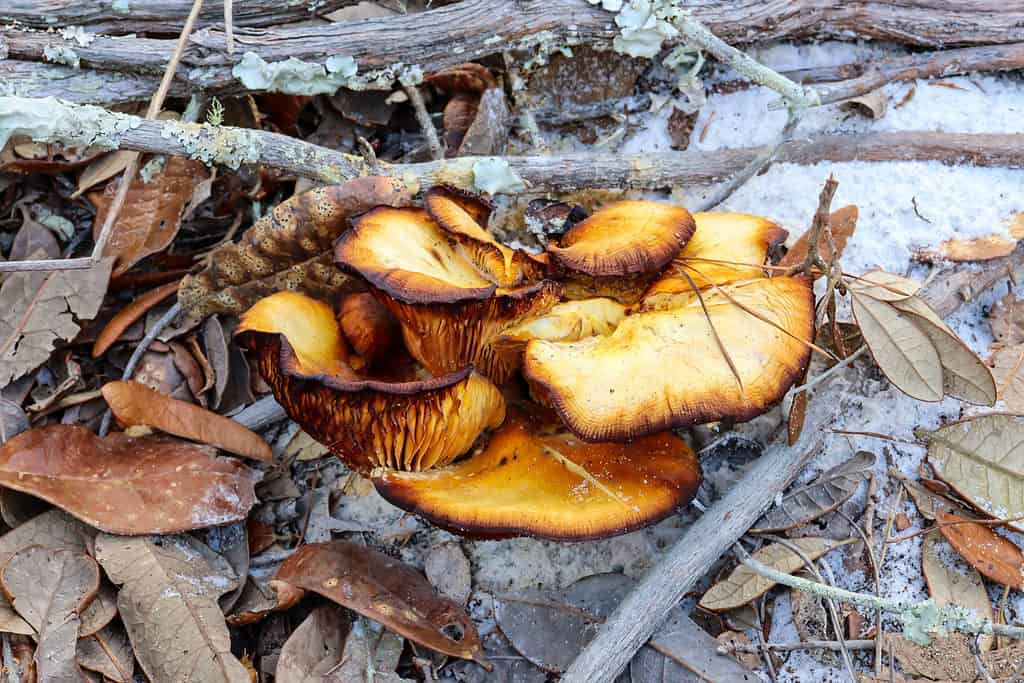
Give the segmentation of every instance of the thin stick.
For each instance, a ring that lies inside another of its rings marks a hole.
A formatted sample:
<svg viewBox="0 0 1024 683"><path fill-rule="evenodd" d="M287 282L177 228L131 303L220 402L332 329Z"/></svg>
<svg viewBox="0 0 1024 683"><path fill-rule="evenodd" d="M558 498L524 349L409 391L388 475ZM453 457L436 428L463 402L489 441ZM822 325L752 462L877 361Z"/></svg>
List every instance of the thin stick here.
<svg viewBox="0 0 1024 683"><path fill-rule="evenodd" d="M234 55L234 38L233 15L233 0L224 0L224 13L225 35L226 50L229 55Z"/></svg>
<svg viewBox="0 0 1024 683"><path fill-rule="evenodd" d="M790 275L802 273L813 278L812 272L815 268L822 272L828 272L828 266L822 259L819 252L819 242L821 233L830 224L831 204L839 183L830 175L820 193L818 205L808 235L808 251L803 262L792 267L786 274Z"/></svg>
<svg viewBox="0 0 1024 683"><path fill-rule="evenodd" d="M162 107L193 29L203 4L203 0L194 0L191 11L186 20L174 50L165 70L159 88L151 99L144 120L155 120ZM117 191L109 207L91 256L94 263L102 259L108 243L112 236L114 224L119 216L138 169L140 154L136 153L131 156L120 179Z"/></svg>
<svg viewBox="0 0 1024 683"><path fill-rule="evenodd" d="M960 519L953 521L936 523L922 530L898 537L894 537L889 540L890 545L898 544L903 542L942 528L954 526L962 524L975 524L983 526L998 527L1004 526L1011 523L1024 520L1024 515L1010 518L992 519Z"/></svg>
<svg viewBox="0 0 1024 683"><path fill-rule="evenodd" d="M691 14L687 13L675 24L687 43L704 49L722 62L753 81L780 93L790 108L805 108L820 104L820 96L814 89L802 86L758 62L745 53L731 46L719 38Z"/></svg>
<svg viewBox="0 0 1024 683"><path fill-rule="evenodd" d="M700 290L696 285L692 278L685 271L679 271L686 279L699 302L718 348L725 360L738 384L741 396L745 396L745 391L741 376L717 331L712 320Z"/></svg>
<svg viewBox="0 0 1024 683"><path fill-rule="evenodd" d="M55 270L83 270L92 268L96 265L91 257L82 257L80 258L43 260L5 261L0 263L0 272L48 271Z"/></svg>
<svg viewBox="0 0 1024 683"><path fill-rule="evenodd" d="M690 212L702 212L711 210L721 204L750 179L759 174L774 160L785 143L790 141L802 115L802 109L790 108L787 121L776 144L770 148L766 148L761 152L729 180L717 186L711 194L692 208Z"/></svg>
<svg viewBox="0 0 1024 683"><path fill-rule="evenodd" d="M876 432L866 431L844 430L832 429L830 433L857 436L862 436L881 439L893 442L922 447L927 447L926 443L898 438Z"/></svg>
<svg viewBox="0 0 1024 683"><path fill-rule="evenodd" d="M891 530L899 507L902 502L904 487L900 486L897 490L896 498L891 507L887 516L882 543L879 555L879 563L884 564L887 548L891 540Z"/></svg>
<svg viewBox="0 0 1024 683"><path fill-rule="evenodd" d="M413 108L416 118L431 154L431 158L436 161L444 158L444 153L434 125L428 112L422 95L418 87L412 84L403 86Z"/></svg>
<svg viewBox="0 0 1024 683"><path fill-rule="evenodd" d="M839 651L842 645L837 641L812 640L793 643L764 643L763 647L775 652L810 651L820 650ZM723 654L746 653L755 654L759 652L760 645L734 644L726 642L718 647L718 653ZM846 649L854 651L873 649L875 641L866 639L845 640Z"/></svg>
<svg viewBox="0 0 1024 683"><path fill-rule="evenodd" d="M862 347L842 361L840 361L824 372L802 385L795 387L792 391L796 392L809 390L833 376L840 371L852 364L855 360L866 352L867 346Z"/></svg>

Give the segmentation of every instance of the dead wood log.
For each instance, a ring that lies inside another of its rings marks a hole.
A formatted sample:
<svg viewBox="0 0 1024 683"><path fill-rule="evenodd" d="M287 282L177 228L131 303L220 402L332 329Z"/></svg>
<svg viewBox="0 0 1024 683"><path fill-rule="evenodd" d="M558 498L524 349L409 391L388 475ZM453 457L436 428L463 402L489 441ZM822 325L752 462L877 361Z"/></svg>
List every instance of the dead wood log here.
<svg viewBox="0 0 1024 683"><path fill-rule="evenodd" d="M191 8L191 0L150 0L126 3L126 10L117 10L117 4L107 0L4 0L0 9L0 23L18 23L24 26L43 29L70 26L85 26L89 31L113 34L150 33L178 34ZM291 0L284 2L277 0L247 0L235 4L232 21L236 27L259 27L300 21L325 14L343 7L357 4L360 0ZM223 23L223 7L221 3L211 3L202 9L198 23L200 27Z"/></svg>
<svg viewBox="0 0 1024 683"><path fill-rule="evenodd" d="M235 55L226 54L224 29L211 26L195 33L177 76L188 87L206 89L212 94L237 94L247 90L231 70L250 50L269 63L294 58L321 66L329 56L342 55L355 58L363 87L390 87L401 70L416 66L426 71L519 49L535 56L580 43L607 48L617 33L612 14L581 0L465 0L456 4L435 8L423 13L311 27L241 28L235 32ZM734 44L814 37L864 38L892 40L911 45L937 47L1024 42L1024 0L966 0L952 5L944 0L922 0L909 4L882 4L866 0L775 0L755 4L694 0L687 8L719 37ZM81 60L83 66L105 71L158 73L169 58L173 40L99 37L88 46L77 47L55 34L3 29L0 38L7 40L11 59L42 61L47 47L71 47Z"/></svg>

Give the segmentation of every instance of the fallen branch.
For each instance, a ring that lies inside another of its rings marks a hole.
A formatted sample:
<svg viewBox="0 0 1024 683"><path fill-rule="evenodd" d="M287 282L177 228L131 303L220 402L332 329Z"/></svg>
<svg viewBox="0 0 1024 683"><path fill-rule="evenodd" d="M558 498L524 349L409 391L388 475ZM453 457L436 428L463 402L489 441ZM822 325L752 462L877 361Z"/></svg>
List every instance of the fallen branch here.
<svg viewBox="0 0 1024 683"><path fill-rule="evenodd" d="M0 23L17 22L21 25L45 30L54 26L86 26L90 32L126 34L143 32L177 34L192 5L191 0L149 0L143 3L132 3L130 12L119 11L110 0L5 0L0 13ZM248 0L240 3L233 17L235 26L260 27L305 20L328 13L343 7L358 4L359 0L290 0L284 3L277 0ZM219 3L209 5L199 16L198 24L203 27L218 24L223 20L223 11Z"/></svg>
<svg viewBox="0 0 1024 683"><path fill-rule="evenodd" d="M465 0L421 13L311 27L254 29L238 28L234 33L237 48L232 56L225 51L225 29L211 26L195 33L178 74L178 83L219 95L240 94L248 90L231 70L250 51L269 63L294 58L320 68L330 56L351 56L359 66L356 80L361 87L390 88L404 69L435 70L513 50L545 55L580 43L608 49L618 31L609 13L582 0ZM762 6L701 0L686 5L693 18L723 40L735 44L810 37L870 38L930 47L1024 42L1024 6L999 0L968 0L952 5L942 0L920 0L912 4L883 5L867 0L806 0ZM47 48L72 48L86 68L132 74L160 72L173 51L173 40L99 37L82 47L58 34L0 30L0 40L7 41L11 59L43 61Z"/></svg>
<svg viewBox="0 0 1024 683"><path fill-rule="evenodd" d="M696 521L626 598L600 628L596 636L582 651L562 678L562 683L610 683L658 628L667 614L708 570L756 521L817 451L817 444L809 447L810 434L821 434L842 408L841 401L834 401L830 417L819 416L815 424L807 424L800 441L792 447L777 445L769 448L738 483ZM980 274L978 270L962 266L940 274L925 288L923 295L944 318L966 300L956 295L960 287L952 283L977 278L977 285L991 286L1011 271L1024 267L1024 245L1013 254ZM974 296L981 288L973 288Z"/></svg>
<svg viewBox="0 0 1024 683"><path fill-rule="evenodd" d="M313 145L291 137L257 130L164 121L145 121L139 117L111 112L98 107L16 97L0 97L0 146L5 144L8 136L25 135L39 142L129 150L180 156L237 169L242 163L258 163L323 183L336 183L370 173L366 159ZM601 154L499 157L533 192L558 192L594 188L648 189L718 182L746 166L769 148L760 147L706 151L693 150L635 155ZM936 132L890 132L852 135L828 135L786 142L777 153L776 163L812 164L817 162L934 160L952 164L961 163L979 166L1024 167L1024 134L963 134ZM403 179L410 187L446 183L469 189L473 187L473 166L486 157L467 157L415 164L379 164L378 173Z"/></svg>

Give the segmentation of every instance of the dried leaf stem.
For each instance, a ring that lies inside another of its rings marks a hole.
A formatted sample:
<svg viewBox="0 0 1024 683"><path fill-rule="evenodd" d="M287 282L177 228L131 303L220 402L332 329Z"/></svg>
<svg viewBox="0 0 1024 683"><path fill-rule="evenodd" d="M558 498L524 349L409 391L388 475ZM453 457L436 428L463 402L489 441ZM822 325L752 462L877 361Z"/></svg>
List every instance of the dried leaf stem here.
<svg viewBox="0 0 1024 683"><path fill-rule="evenodd" d="M426 142L431 154L431 158L435 160L443 159L444 155L438 135L425 104L422 94L417 86L413 84L403 86L413 108L418 123L423 133Z"/></svg>

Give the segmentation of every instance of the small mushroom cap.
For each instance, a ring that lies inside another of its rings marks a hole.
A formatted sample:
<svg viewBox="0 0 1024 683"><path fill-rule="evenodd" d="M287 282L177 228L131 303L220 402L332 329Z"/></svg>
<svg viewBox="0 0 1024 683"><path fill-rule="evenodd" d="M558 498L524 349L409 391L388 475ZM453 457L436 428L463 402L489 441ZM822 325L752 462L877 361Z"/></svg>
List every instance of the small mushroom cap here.
<svg viewBox="0 0 1024 683"><path fill-rule="evenodd" d="M465 258L446 232L439 227L423 209L381 207L366 214L357 220L353 229L339 238L335 247L335 260L341 267L358 273L378 289L395 299L409 304L440 303L485 299L496 291L495 284L482 275L469 259Z"/></svg>
<svg viewBox="0 0 1024 683"><path fill-rule="evenodd" d="M483 300L446 304L419 305L407 304L385 296L382 301L400 321L405 342L410 354L433 374L438 375L471 365L487 378L499 385L504 384L521 364L521 355L502 353L494 342L504 331L526 319L532 319L549 311L560 300L561 288L556 282L545 280L537 284L501 293Z"/></svg>
<svg viewBox="0 0 1024 683"><path fill-rule="evenodd" d="M599 277L654 273L664 268L680 251L694 233L695 224L692 216L685 208L662 202L644 201L622 201L601 209L568 230L562 237L558 245L550 244L547 249L554 264L562 269Z"/></svg>
<svg viewBox="0 0 1024 683"><path fill-rule="evenodd" d="M521 353L528 342L534 339L565 342L577 341L592 336L610 334L625 316L625 307L617 301L607 298L592 298L556 304L546 313L538 317L526 320L516 326L506 329L495 341L496 345L510 353Z"/></svg>
<svg viewBox="0 0 1024 683"><path fill-rule="evenodd" d="M691 286L681 272L688 274L699 288L726 284L732 282L763 277L765 270L761 267L772 249L782 243L788 235L787 231L768 219L748 214L731 212L700 212L693 215L697 228L690 240L673 260L663 276L652 285L643 298L644 307L656 306L661 296L691 291Z"/></svg>
<svg viewBox="0 0 1024 683"><path fill-rule="evenodd" d="M432 218L457 241L477 268L500 287L510 288L536 281L544 277L546 269L545 264L525 251L513 249L500 243L484 228L491 210L489 205L476 197L441 186L434 186L425 194L425 205Z"/></svg>
<svg viewBox="0 0 1024 683"><path fill-rule="evenodd" d="M364 473L375 467L415 470L446 464L467 451L484 430L500 426L505 414L504 398L494 385L469 367L427 380L398 382L384 381L356 374L340 356L330 363L327 349L340 350L341 329L328 306L295 293L279 293L260 301L244 315L235 336L242 345L255 353L257 368L288 415L350 466ZM318 358L318 366L300 359ZM340 366L341 372L322 372Z"/></svg>
<svg viewBox="0 0 1024 683"><path fill-rule="evenodd" d="M375 470L371 478L381 495L397 506L420 515L436 525L460 534L491 537L525 536L568 541L599 539L625 533L661 521L693 498L701 480L700 462L687 444L669 432L644 437L630 443L585 443L559 427L512 409L504 425L492 435L486 447L467 458L441 469L416 473Z"/></svg>
<svg viewBox="0 0 1024 683"><path fill-rule="evenodd" d="M702 293L708 312L707 316L694 295L678 295L675 307L627 315L610 335L573 342L530 341L526 348L523 371L534 393L550 403L567 426L586 441L623 440L672 428L726 419L749 420L776 404L807 367L814 330L814 302L811 284L806 278L779 277L734 283L725 288L731 299L711 288ZM742 390L716 339L709 320L731 359L742 382Z"/></svg>
<svg viewBox="0 0 1024 683"><path fill-rule="evenodd" d="M376 365L401 345L401 329L397 320L379 300L370 291L347 295L341 302L338 319L344 337L366 365Z"/></svg>

